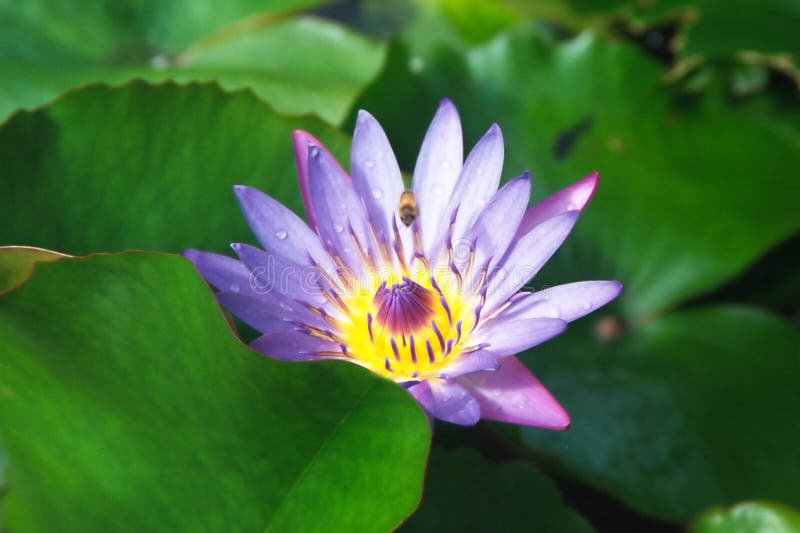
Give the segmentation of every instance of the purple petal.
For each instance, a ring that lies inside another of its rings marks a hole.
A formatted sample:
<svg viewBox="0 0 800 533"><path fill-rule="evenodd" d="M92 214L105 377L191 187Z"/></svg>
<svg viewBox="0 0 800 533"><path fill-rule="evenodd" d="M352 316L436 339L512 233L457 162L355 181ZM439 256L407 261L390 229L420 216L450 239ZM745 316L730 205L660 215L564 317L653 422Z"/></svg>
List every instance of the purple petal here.
<svg viewBox="0 0 800 533"><path fill-rule="evenodd" d="M347 176L342 172L333 158L326 152L312 146L309 150L309 174L311 198L314 211L322 223L317 229L323 241L332 246L334 251L339 254L351 271L358 274L364 266L360 253L366 253L365 249L368 242L364 208Z"/></svg>
<svg viewBox="0 0 800 533"><path fill-rule="evenodd" d="M419 209L419 221L422 233L424 251L429 254L436 241L436 237L453 190L461 170L463 159L462 131L459 116L450 99L443 99L424 138L415 167L413 181L413 189L416 195Z"/></svg>
<svg viewBox="0 0 800 533"><path fill-rule="evenodd" d="M454 380L445 380L438 379L428 381L433 397L433 403L431 412L436 418L459 425L475 425L480 418L480 408L477 401L467 390Z"/></svg>
<svg viewBox="0 0 800 533"><path fill-rule="evenodd" d="M453 192L448 210L443 220L449 221L453 213L457 210L457 214L452 238L454 242L459 242L497 191L501 177L504 154L503 138L500 128L494 123L471 151L463 167ZM441 224L436 242L440 243L446 234L447 224ZM432 254L436 257L436 249Z"/></svg>
<svg viewBox="0 0 800 533"><path fill-rule="evenodd" d="M318 236L295 214L279 202L262 192L250 187L235 185L234 190L246 219L257 238L264 248L285 259L300 264L307 265L309 255L327 271L332 272L334 267Z"/></svg>
<svg viewBox="0 0 800 533"><path fill-rule="evenodd" d="M564 331L567 325L566 321L554 318L543 318L512 320L508 321L495 318L479 326L471 337L478 344L489 344L483 350L497 357L501 357L513 355L538 345L556 336Z"/></svg>
<svg viewBox="0 0 800 533"><path fill-rule="evenodd" d="M327 149L313 136L308 132L301 130L294 130L292 134L292 140L298 177L299 186L303 203L307 215L309 227L316 229L317 225L317 218L314 212L311 202L310 189L308 175L308 150L309 146L315 146L328 153Z"/></svg>
<svg viewBox="0 0 800 533"><path fill-rule="evenodd" d="M506 183L491 199L468 234L467 243L475 237L477 245L475 251L474 264L476 268L475 273L481 268L485 266L490 259L494 258L498 261L506 252L513 240L529 199L531 186L530 176L527 172L522 175ZM458 250L458 243L453 244Z"/></svg>
<svg viewBox="0 0 800 533"><path fill-rule="evenodd" d="M579 215L579 211L572 211L550 218L517 240L493 276L488 289L486 302L484 308L489 312L493 311L498 305L504 302L512 296L541 269L564 241L573 227Z"/></svg>
<svg viewBox="0 0 800 533"><path fill-rule="evenodd" d="M499 369L498 357L494 354L485 350L475 350L475 351L461 355L443 370L441 377L448 379L455 378L463 375L481 371L491 371Z"/></svg>
<svg viewBox="0 0 800 533"><path fill-rule="evenodd" d="M586 206L593 195L598 184L599 176L596 172L587 176L574 184L551 195L529 208L525 214L518 230L518 236L524 235L549 218L571 211L580 211Z"/></svg>
<svg viewBox="0 0 800 533"><path fill-rule="evenodd" d="M290 314L280 306L278 300L269 296L258 298L245 294L234 292L221 292L215 295L220 305L241 320L261 333L268 333L282 331L294 327L293 323L286 321L291 319Z"/></svg>
<svg viewBox="0 0 800 533"><path fill-rule="evenodd" d="M344 358L344 356L328 356L324 354L340 352L340 346L334 343L317 337L311 336L301 331L289 330L280 332L270 333L263 335L251 343L251 347L262 354L275 359L294 361L308 361L318 359L322 357L329 358Z"/></svg>
<svg viewBox="0 0 800 533"><path fill-rule="evenodd" d="M495 317L499 320L510 320L540 318L559 318L568 322L576 320L611 301L619 295L623 287L619 281L582 281L558 286L533 293L523 293L514 297L513 302Z"/></svg>
<svg viewBox="0 0 800 533"><path fill-rule="evenodd" d="M244 264L230 257L213 253L190 249L184 251L182 255L191 261L204 279L219 290L237 290L246 288L249 284L250 271Z"/></svg>
<svg viewBox="0 0 800 533"><path fill-rule="evenodd" d="M569 416L563 408L517 357L512 356L502 360L501 368L495 372L486 372L463 377L458 380L476 399L479 404L482 418L515 424L558 430L568 429L570 422Z"/></svg>
<svg viewBox="0 0 800 533"><path fill-rule="evenodd" d="M358 114L351 151L351 171L354 188L364 203L370 220L387 244L391 244L392 224L400 196L404 189L401 173L390 144L382 128L372 115L362 110Z"/></svg>
<svg viewBox="0 0 800 533"><path fill-rule="evenodd" d="M427 412L432 412L434 407L434 398L430 386L427 381L422 381L410 386L407 390L412 396Z"/></svg>
<svg viewBox="0 0 800 533"><path fill-rule="evenodd" d="M231 246L250 273L250 289L257 293L273 295L287 302L301 301L320 306L328 303L319 285L328 286L322 275L312 267L299 265L276 255L242 243L233 243Z"/></svg>

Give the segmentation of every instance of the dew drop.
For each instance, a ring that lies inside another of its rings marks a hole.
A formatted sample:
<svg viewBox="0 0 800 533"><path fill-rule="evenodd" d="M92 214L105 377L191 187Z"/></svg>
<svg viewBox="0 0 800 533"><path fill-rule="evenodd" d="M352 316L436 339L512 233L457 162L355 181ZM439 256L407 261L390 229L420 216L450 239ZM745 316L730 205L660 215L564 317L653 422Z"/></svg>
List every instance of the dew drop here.
<svg viewBox="0 0 800 533"><path fill-rule="evenodd" d="M231 292L236 293L237 293L241 290L240 289L239 285L235 284L231 284L229 288Z"/></svg>
<svg viewBox="0 0 800 533"><path fill-rule="evenodd" d="M344 226L340 224L336 224L335 226L334 224L334 231L338 233L339 233L343 232L344 228Z"/></svg>
<svg viewBox="0 0 800 533"><path fill-rule="evenodd" d="M451 165L450 166L450 161L446 159L443 159L441 162L441 167L445 169L449 169Z"/></svg>
<svg viewBox="0 0 800 533"><path fill-rule="evenodd" d="M280 230L276 232L276 237L281 240L283 240L287 238L288 234L285 230Z"/></svg>
<svg viewBox="0 0 800 533"><path fill-rule="evenodd" d="M364 163L367 168L372 168L375 166L375 162L372 160L366 160Z"/></svg>
<svg viewBox="0 0 800 533"><path fill-rule="evenodd" d="M439 196L443 195L444 191L443 185L439 184L435 184L432 189L433 194Z"/></svg>
<svg viewBox="0 0 800 533"><path fill-rule="evenodd" d="M371 192L372 196L376 199L380 199L382 196L382 191L380 188L376 187L371 190Z"/></svg>
<svg viewBox="0 0 800 533"><path fill-rule="evenodd" d="M592 309L593 305L591 302L586 302L583 306L586 311L587 309L587 311Z"/></svg>
<svg viewBox="0 0 800 533"><path fill-rule="evenodd" d="M482 175L484 171L482 167L478 167L476 170L476 174L478 175Z"/></svg>
<svg viewBox="0 0 800 533"><path fill-rule="evenodd" d="M495 390L491 392L491 396L495 398L496 398L500 397L501 393L499 392L501 391Z"/></svg>
<svg viewBox="0 0 800 533"><path fill-rule="evenodd" d="M375 155L376 159L382 159L384 155L385 154L381 151L377 151Z"/></svg>

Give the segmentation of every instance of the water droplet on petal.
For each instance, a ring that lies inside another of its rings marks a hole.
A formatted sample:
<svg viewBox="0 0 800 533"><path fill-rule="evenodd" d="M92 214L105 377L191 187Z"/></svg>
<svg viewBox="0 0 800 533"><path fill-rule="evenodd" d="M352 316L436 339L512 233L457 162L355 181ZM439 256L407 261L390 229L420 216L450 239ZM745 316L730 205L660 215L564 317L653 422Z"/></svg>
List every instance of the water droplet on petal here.
<svg viewBox="0 0 800 533"><path fill-rule="evenodd" d="M372 168L375 166L375 162L372 160L366 160L365 163L364 163L367 168Z"/></svg>
<svg viewBox="0 0 800 533"><path fill-rule="evenodd" d="M335 226L334 224L334 231L338 233L339 233L343 232L344 228L344 226L340 224L336 224Z"/></svg>
<svg viewBox="0 0 800 533"><path fill-rule="evenodd" d="M376 199L380 199L382 196L382 191L380 188L376 187L371 190L372 196Z"/></svg>
<svg viewBox="0 0 800 533"><path fill-rule="evenodd" d="M435 184L432 189L433 194L439 196L443 195L444 191L443 185L439 184Z"/></svg>
<svg viewBox="0 0 800 533"><path fill-rule="evenodd" d="M476 174L478 175L482 175L483 173L483 169L482 167L478 167L476 170Z"/></svg>
<svg viewBox="0 0 800 533"><path fill-rule="evenodd" d="M584 307L585 311L586 309L587 311L592 309L593 305L591 302L586 302L583 307Z"/></svg>
<svg viewBox="0 0 800 533"><path fill-rule="evenodd" d="M501 393L499 392L501 391L495 390L491 392L491 396L495 398L496 398L500 397Z"/></svg>
<svg viewBox="0 0 800 533"><path fill-rule="evenodd" d="M377 151L375 155L376 159L380 159L383 158L384 154L382 151Z"/></svg>
<svg viewBox="0 0 800 533"><path fill-rule="evenodd" d="M240 289L239 285L235 284L231 284L233 285L230 285L229 290L234 293L238 293L240 290Z"/></svg>
<svg viewBox="0 0 800 533"><path fill-rule="evenodd" d="M287 238L288 234L285 230L280 230L276 232L276 237L281 240L283 240Z"/></svg>
<svg viewBox="0 0 800 533"><path fill-rule="evenodd" d="M449 169L451 165L450 166L450 161L446 159L443 159L441 162L441 167L445 169Z"/></svg>

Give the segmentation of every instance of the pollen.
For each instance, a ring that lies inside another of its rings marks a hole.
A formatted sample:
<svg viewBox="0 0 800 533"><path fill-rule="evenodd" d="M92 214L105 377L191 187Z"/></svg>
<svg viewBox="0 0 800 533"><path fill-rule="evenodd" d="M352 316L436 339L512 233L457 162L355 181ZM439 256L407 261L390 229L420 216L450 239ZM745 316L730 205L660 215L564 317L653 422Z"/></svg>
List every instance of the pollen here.
<svg viewBox="0 0 800 533"><path fill-rule="evenodd" d="M475 323L476 315L474 311L480 303L472 290L465 294L460 280L450 270L432 271L426 263L418 262L416 267L408 271L392 268L369 276L347 296L343 297L343 303L348 312L347 317L339 323L342 343L346 346L348 356L358 363L379 374L399 382L420 380L445 374L448 366L471 349L467 344L467 337Z"/></svg>

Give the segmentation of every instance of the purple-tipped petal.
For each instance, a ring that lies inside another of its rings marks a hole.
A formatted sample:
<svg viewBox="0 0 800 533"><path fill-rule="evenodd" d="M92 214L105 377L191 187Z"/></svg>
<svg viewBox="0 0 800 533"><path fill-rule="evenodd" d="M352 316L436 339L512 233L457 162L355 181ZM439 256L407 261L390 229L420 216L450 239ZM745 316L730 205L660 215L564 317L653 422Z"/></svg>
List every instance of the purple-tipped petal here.
<svg viewBox="0 0 800 533"><path fill-rule="evenodd" d="M567 322L561 319L551 318L524 319L507 321L495 318L479 326L470 338L474 342L488 345L483 350L499 358L516 354L542 343L562 333L566 328Z"/></svg>
<svg viewBox="0 0 800 533"><path fill-rule="evenodd" d="M499 269L494 273L493 278L489 285L485 309L490 312L513 295L538 272L556 251L566 238L576 222L579 215L579 211L571 211L550 218L517 240L502 262L498 265Z"/></svg>
<svg viewBox="0 0 800 533"><path fill-rule="evenodd" d="M441 377L445 377L449 379L476 372L497 370L500 366L497 356L490 352L485 350L476 350L472 352L460 355L457 360L448 365L444 370Z"/></svg>
<svg viewBox="0 0 800 533"><path fill-rule="evenodd" d="M391 244L392 233L392 224L400 196L404 189L401 173L392 149L386 136L380 125L372 115L363 110L359 111L354 133L351 154L351 171L354 188L366 207L370 221L387 244Z"/></svg>
<svg viewBox="0 0 800 533"><path fill-rule="evenodd" d="M556 430L563 430L569 428L570 418L563 408L517 357L512 356L502 360L500 369L495 372L486 372L463 377L458 380L475 398L480 406L481 418L509 423Z"/></svg>
<svg viewBox="0 0 800 533"><path fill-rule="evenodd" d="M498 260L505 254L512 242L519 224L529 200L531 186L530 175L526 172L520 176L506 183L492 198L468 233L467 242L476 239L477 246L475 250L474 265L479 269L487 264L490 259Z"/></svg>
<svg viewBox="0 0 800 533"><path fill-rule="evenodd" d="M277 201L261 191L245 186L235 186L234 190L244 215L256 237L265 249L289 261L296 261L306 265L309 254L325 271L332 272L334 267L318 236L294 213Z"/></svg>
<svg viewBox="0 0 800 533"><path fill-rule="evenodd" d="M410 386L407 390L412 396L423 408L427 413L432 413L434 408L434 398L430 386L427 381L422 381Z"/></svg>
<svg viewBox="0 0 800 533"><path fill-rule="evenodd" d="M479 421L481 413L478 403L467 390L454 380L444 380L438 379L428 381L433 397L432 414L437 418L451 423L470 426L475 424Z"/></svg>
<svg viewBox="0 0 800 533"><path fill-rule="evenodd" d="M415 167L413 181L413 189L416 195L419 209L419 221L422 229L423 247L428 254L434 246L438 229L443 222L443 217L462 167L463 157L462 131L459 116L450 99L443 99L424 138Z"/></svg>
<svg viewBox="0 0 800 533"><path fill-rule="evenodd" d="M219 304L235 316L253 328L262 333L268 333L284 331L295 325L288 321L291 317L289 312L281 307L275 298L268 296L257 298L249 295L236 292L221 292L216 295Z"/></svg>
<svg viewBox="0 0 800 533"><path fill-rule="evenodd" d="M263 335L251 343L251 348L271 358L290 361L308 361L318 359L322 357L329 358L342 359L345 355L331 355L340 352L340 348L338 344L298 331L290 330Z"/></svg>
<svg viewBox="0 0 800 533"><path fill-rule="evenodd" d="M230 245L250 273L250 289L259 294L268 294L279 298L285 302L301 301L320 306L328 303L319 285L327 286L323 277L317 270L312 267L300 265L273 254L243 243L234 243Z"/></svg>
<svg viewBox="0 0 800 533"><path fill-rule="evenodd" d="M587 205L594 193L599 179L599 174L595 172L587 176L574 184L551 195L529 208L526 212L518 229L518 236L524 235L546 220L553 217L569 211L580 211Z"/></svg>
<svg viewBox="0 0 800 533"><path fill-rule="evenodd" d="M523 293L515 297L510 305L497 315L496 320L509 320L543 318L557 318L570 322L580 318L606 304L618 296L622 290L622 284L617 281L585 281L561 285L533 293Z"/></svg>
<svg viewBox="0 0 800 533"><path fill-rule="evenodd" d="M237 290L246 288L249 284L250 271L244 264L230 257L213 253L190 249L184 251L182 255L191 261L204 279L219 290Z"/></svg>
<svg viewBox="0 0 800 533"><path fill-rule="evenodd" d="M457 214L452 238L454 242L460 241L495 194L498 188L501 176L504 156L504 147L502 134L498 124L493 124L471 151L465 162L453 192L445 220L449 221L454 212ZM441 224L437 233L436 243L441 243L446 233L447 224ZM432 250L435 258L437 250Z"/></svg>
<svg viewBox="0 0 800 533"><path fill-rule="evenodd" d="M309 146L315 146L328 153L327 149L311 134L302 130L294 130L292 134L292 140L298 177L299 186L304 207L310 227L316 229L318 220L315 213L311 202L310 187L308 176L308 152Z"/></svg>
<svg viewBox="0 0 800 533"><path fill-rule="evenodd" d="M328 153L312 146L309 150L309 177L313 210L323 223L317 228L322 240L332 246L334 251L341 257L353 273L360 274L363 268L362 254L366 254L366 248L369 242L364 207L346 176L342 173L335 160Z"/></svg>

